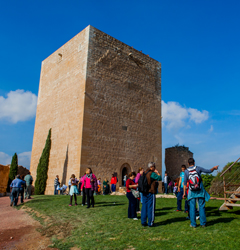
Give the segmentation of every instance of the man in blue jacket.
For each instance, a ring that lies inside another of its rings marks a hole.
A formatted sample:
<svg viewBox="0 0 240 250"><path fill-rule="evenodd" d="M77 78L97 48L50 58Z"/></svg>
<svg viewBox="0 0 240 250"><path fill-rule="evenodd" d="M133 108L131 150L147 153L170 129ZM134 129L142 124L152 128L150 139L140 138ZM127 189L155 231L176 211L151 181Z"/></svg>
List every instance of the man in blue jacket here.
<svg viewBox="0 0 240 250"><path fill-rule="evenodd" d="M21 185L25 185L25 183L22 179L21 181L20 175L18 175L17 174L16 179L14 179L10 185L11 189L12 187L11 194L11 201L10 206L17 206L18 200L20 189L23 186Z"/></svg>
<svg viewBox="0 0 240 250"><path fill-rule="evenodd" d="M201 227L205 227L206 225L205 203L205 200L206 192L203 186L202 178L201 177L201 173L212 173L213 171L218 169L218 166L216 166L209 170L210 169L205 169L201 167L195 166L195 161L193 158L189 158L188 161L189 168L186 169L184 175L184 191L183 198L186 198L186 190L187 182L189 182L188 201L189 199L190 207L190 220L191 222L190 227L196 228L196 200L198 199L199 208L200 222Z"/></svg>

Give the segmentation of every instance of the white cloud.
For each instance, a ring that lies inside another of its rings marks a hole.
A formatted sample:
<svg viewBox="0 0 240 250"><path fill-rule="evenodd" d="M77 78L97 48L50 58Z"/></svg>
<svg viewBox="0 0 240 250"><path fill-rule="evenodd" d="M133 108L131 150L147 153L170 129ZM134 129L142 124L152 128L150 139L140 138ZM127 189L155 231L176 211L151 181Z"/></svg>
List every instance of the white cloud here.
<svg viewBox="0 0 240 250"><path fill-rule="evenodd" d="M0 164L2 165L6 165L11 164L11 162L12 156L10 156L7 154L3 152L0 152Z"/></svg>
<svg viewBox="0 0 240 250"><path fill-rule="evenodd" d="M15 90L17 91L10 91L5 99L3 96L0 96L0 120L6 120L12 123L16 123L20 121L25 121L30 119L34 117L36 113L37 101L37 96L31 92L29 91L19 90Z"/></svg>
<svg viewBox="0 0 240 250"><path fill-rule="evenodd" d="M207 110L200 111L196 109L183 107L179 103L175 102L170 102L164 103L166 102L162 101L162 110L163 122L163 126L166 126L169 130L174 129L178 129L185 126L190 128L190 125L185 123L188 121L192 121L196 123L201 123L207 120L209 116L209 114Z"/></svg>
<svg viewBox="0 0 240 250"><path fill-rule="evenodd" d="M209 130L207 131L212 132L214 130L213 125L211 125Z"/></svg>
<svg viewBox="0 0 240 250"><path fill-rule="evenodd" d="M20 165L27 168L28 169L30 168L31 152L30 150L29 152L25 152L21 153L18 154L18 165ZM2 165L6 165L11 164L12 156L9 155L3 152L0 152L0 164Z"/></svg>

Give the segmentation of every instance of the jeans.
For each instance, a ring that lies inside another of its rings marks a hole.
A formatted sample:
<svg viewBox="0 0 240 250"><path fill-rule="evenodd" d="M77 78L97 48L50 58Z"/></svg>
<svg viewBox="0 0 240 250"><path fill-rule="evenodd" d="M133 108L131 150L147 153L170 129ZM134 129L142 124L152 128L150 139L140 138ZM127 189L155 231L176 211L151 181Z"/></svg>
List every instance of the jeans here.
<svg viewBox="0 0 240 250"><path fill-rule="evenodd" d="M90 189L92 188L85 188L85 192L87 197L87 205L88 209L92 204L92 207L94 207L94 198L93 193L95 192ZM91 203L90 205L90 201L91 199Z"/></svg>
<svg viewBox="0 0 240 250"><path fill-rule="evenodd" d="M206 221L205 206L205 200L204 198L193 198L189 200L190 206L190 217L191 225L194 227L196 227L196 200L198 199L199 207L200 223L201 226L205 226L206 225Z"/></svg>
<svg viewBox="0 0 240 250"><path fill-rule="evenodd" d="M180 211L182 210L181 205L182 205L182 201L183 197L182 199L183 195L183 188L180 188L180 192L178 192L177 197L177 210L181 210ZM188 202L189 201L185 200L185 211L188 211Z"/></svg>
<svg viewBox="0 0 240 250"><path fill-rule="evenodd" d="M124 187L126 187L126 181L122 181L124 182Z"/></svg>
<svg viewBox="0 0 240 250"><path fill-rule="evenodd" d="M54 195L58 195L57 185L54 185Z"/></svg>
<svg viewBox="0 0 240 250"><path fill-rule="evenodd" d="M115 184L111 184L111 191L114 192L116 191L116 185Z"/></svg>
<svg viewBox="0 0 240 250"><path fill-rule="evenodd" d="M136 209L137 203L137 199L133 196L132 192L127 192L127 197L129 201L128 212L128 218L137 218Z"/></svg>
<svg viewBox="0 0 240 250"><path fill-rule="evenodd" d="M141 217L141 221L142 225L146 225L147 223L147 217L148 219L148 226L152 226L154 222L155 212L155 203L156 201L155 194L149 193L147 194L142 194L142 198L143 204L142 202Z"/></svg>
<svg viewBox="0 0 240 250"><path fill-rule="evenodd" d="M25 199L28 198L28 199L31 198L31 188L32 188L31 184L29 185L27 185L25 191Z"/></svg>
<svg viewBox="0 0 240 250"><path fill-rule="evenodd" d="M164 193L167 194L168 192L168 184L166 183L164 183Z"/></svg>
<svg viewBox="0 0 240 250"><path fill-rule="evenodd" d="M23 201L24 199L24 188L22 186L19 190L19 194L21 194L21 203L25 202Z"/></svg>
<svg viewBox="0 0 240 250"><path fill-rule="evenodd" d="M11 193L11 204L12 202L14 206L17 206L18 200L20 189L21 188L13 187Z"/></svg>

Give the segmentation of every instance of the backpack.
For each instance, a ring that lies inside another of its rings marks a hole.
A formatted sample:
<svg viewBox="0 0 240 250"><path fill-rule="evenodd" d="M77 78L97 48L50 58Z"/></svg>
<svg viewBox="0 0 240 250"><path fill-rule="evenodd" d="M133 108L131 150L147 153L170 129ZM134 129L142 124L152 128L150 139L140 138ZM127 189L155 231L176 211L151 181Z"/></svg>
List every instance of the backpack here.
<svg viewBox="0 0 240 250"><path fill-rule="evenodd" d="M147 178L146 176L148 172L146 174L144 171L143 175L141 175L138 181L138 191L142 193L148 193L150 188L150 185L148 183Z"/></svg>
<svg viewBox="0 0 240 250"><path fill-rule="evenodd" d="M202 189L200 187L201 179L197 171L196 170L196 166L190 169L190 168L187 169L189 173L188 182L189 180L189 187L191 191L198 191Z"/></svg>

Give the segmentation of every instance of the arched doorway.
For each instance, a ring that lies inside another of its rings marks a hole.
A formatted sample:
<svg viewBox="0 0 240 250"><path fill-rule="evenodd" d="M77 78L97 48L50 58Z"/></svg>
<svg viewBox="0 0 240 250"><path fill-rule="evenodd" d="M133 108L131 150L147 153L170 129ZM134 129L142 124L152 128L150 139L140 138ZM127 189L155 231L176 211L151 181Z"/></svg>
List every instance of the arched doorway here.
<svg viewBox="0 0 240 250"><path fill-rule="evenodd" d="M123 180L124 176L129 174L131 171L130 165L128 163L124 163L121 168L121 185L124 186L124 181Z"/></svg>

